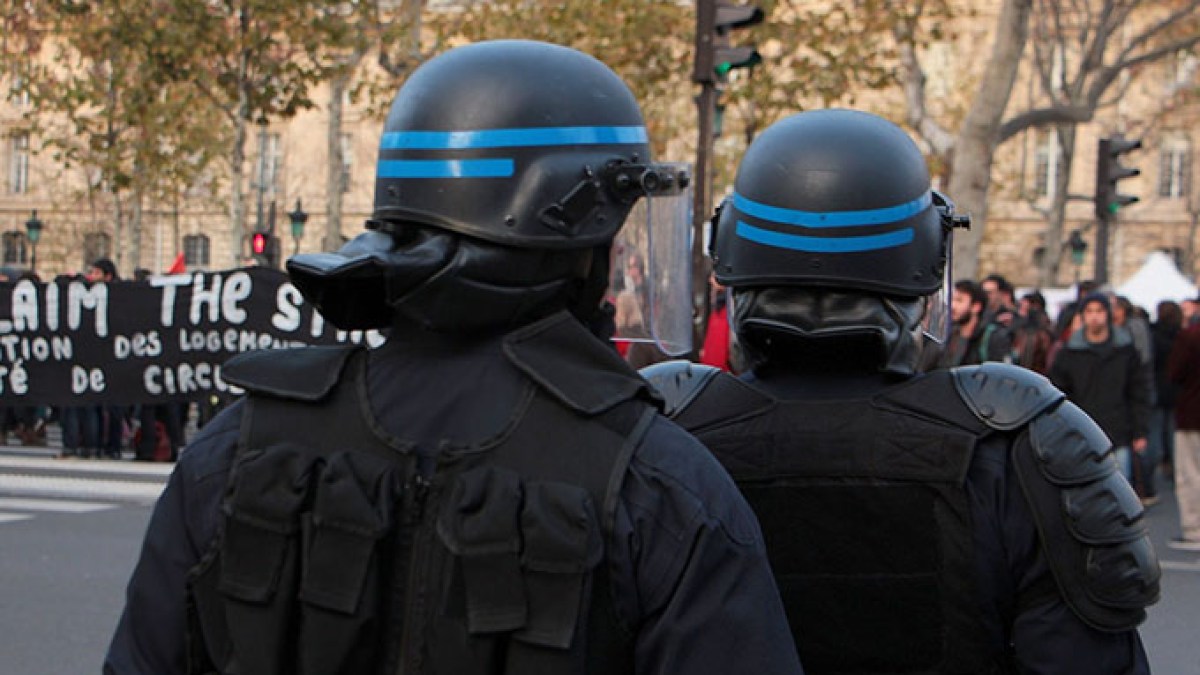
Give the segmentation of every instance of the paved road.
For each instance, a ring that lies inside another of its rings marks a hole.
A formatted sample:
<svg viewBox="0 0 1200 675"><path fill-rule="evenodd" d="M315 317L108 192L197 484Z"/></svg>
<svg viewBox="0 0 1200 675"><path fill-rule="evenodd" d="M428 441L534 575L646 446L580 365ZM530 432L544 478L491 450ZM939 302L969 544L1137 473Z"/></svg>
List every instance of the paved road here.
<svg viewBox="0 0 1200 675"><path fill-rule="evenodd" d="M171 466L107 460L56 460L49 449L0 447L0 672L4 675L69 675L99 672L101 660L122 605L123 589L134 564L152 504L160 493ZM1200 675L1200 554L1171 551L1164 543L1177 532L1177 510L1168 488L1164 502L1150 510L1150 526L1164 569L1162 601L1152 609L1142 632L1156 675Z"/></svg>

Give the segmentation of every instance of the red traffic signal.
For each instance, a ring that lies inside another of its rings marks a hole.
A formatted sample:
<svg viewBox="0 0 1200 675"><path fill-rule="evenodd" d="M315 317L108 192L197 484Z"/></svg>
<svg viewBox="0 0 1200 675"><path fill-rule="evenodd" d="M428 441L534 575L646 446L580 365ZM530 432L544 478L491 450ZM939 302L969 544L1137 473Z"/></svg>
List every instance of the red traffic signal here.
<svg viewBox="0 0 1200 675"><path fill-rule="evenodd" d="M256 232L252 234L251 243L251 250L254 255L266 255L269 243L269 235L264 232Z"/></svg>

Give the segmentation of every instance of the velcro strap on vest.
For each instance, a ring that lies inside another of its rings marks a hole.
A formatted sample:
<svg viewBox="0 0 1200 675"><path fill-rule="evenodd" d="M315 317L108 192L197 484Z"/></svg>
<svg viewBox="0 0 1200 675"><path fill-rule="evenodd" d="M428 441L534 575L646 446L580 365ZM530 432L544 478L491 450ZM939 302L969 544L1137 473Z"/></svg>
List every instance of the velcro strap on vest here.
<svg viewBox="0 0 1200 675"><path fill-rule="evenodd" d="M438 534L443 542L461 561L466 595L468 632L474 635L512 631L523 627L527 620L526 596L520 566L521 535L518 522L522 498L520 476L513 471L488 466L461 474L454 485L449 502L438 523Z"/></svg>

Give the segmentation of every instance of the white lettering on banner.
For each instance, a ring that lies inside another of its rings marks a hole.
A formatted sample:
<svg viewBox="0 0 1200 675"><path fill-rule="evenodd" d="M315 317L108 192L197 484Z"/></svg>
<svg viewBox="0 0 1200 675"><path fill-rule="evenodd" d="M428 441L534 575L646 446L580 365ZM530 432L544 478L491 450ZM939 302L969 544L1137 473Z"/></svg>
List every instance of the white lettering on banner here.
<svg viewBox="0 0 1200 675"><path fill-rule="evenodd" d="M115 357L121 361L131 356L140 357L155 357L162 354L162 343L156 330L145 333L135 333L132 337L120 336L115 336L113 342Z"/></svg>
<svg viewBox="0 0 1200 675"><path fill-rule="evenodd" d="M323 334L325 321L323 316L314 307L312 319L312 325L310 333L311 337L317 338Z"/></svg>
<svg viewBox="0 0 1200 675"><path fill-rule="evenodd" d="M163 277L151 277L151 286L161 287L163 291L160 309L160 321L165 328L173 325L176 294L176 288L192 282L191 278L184 275L172 275Z"/></svg>
<svg viewBox="0 0 1200 675"><path fill-rule="evenodd" d="M280 339L271 334L245 330L240 331L231 328L223 330L191 331L182 328L179 332L179 348L181 352L238 353L258 349L274 349L300 347L308 344L302 341Z"/></svg>
<svg viewBox="0 0 1200 675"><path fill-rule="evenodd" d="M83 394L90 391L98 393L103 392L106 386L104 374L100 368L93 368L89 369L79 366L73 366L71 371L72 387L72 392L76 394Z"/></svg>
<svg viewBox="0 0 1200 675"><path fill-rule="evenodd" d="M31 337L24 337L16 335L5 335L0 338L0 356L4 361L15 362L19 360L44 362L52 359L56 361L70 360L73 355L73 344L70 337L60 335L47 338L39 336Z"/></svg>
<svg viewBox="0 0 1200 675"><path fill-rule="evenodd" d="M220 319L220 306L219 302L222 279L219 275L211 275L211 288L206 289L204 283L204 275L198 273L194 275L189 318L191 324L196 325L200 323L202 306L207 305L208 309L208 321L215 323Z"/></svg>
<svg viewBox="0 0 1200 675"><path fill-rule="evenodd" d="M143 384L147 393L154 395L173 395L215 390L223 392L232 390L220 376L220 365L204 362L194 364L184 363L171 366L155 365L147 366L143 372Z"/></svg>
<svg viewBox="0 0 1200 675"><path fill-rule="evenodd" d="M283 283L276 291L276 311L271 318L271 325L280 331L293 332L301 326L301 316L300 307L303 303L302 294L290 283Z"/></svg>
<svg viewBox="0 0 1200 675"><path fill-rule="evenodd" d="M12 308L11 312L13 329L17 331L37 331L39 323L37 295L37 286L31 279L22 279L14 286L12 294Z"/></svg>
<svg viewBox="0 0 1200 675"><path fill-rule="evenodd" d="M59 296L60 290L57 284L52 283L45 286L46 302L46 325L48 330L55 331L59 329Z"/></svg>
<svg viewBox="0 0 1200 675"><path fill-rule="evenodd" d="M13 365L11 369L4 366L0 366L0 393L5 393L5 382L8 382L8 388L13 394L22 395L28 393L28 374L23 366L23 362L18 360Z"/></svg>
<svg viewBox="0 0 1200 675"><path fill-rule="evenodd" d="M239 306L239 302L250 297L253 289L253 282L249 274L243 271L238 271L230 275L225 283L221 298L221 310L226 320L234 324L241 324L245 322L247 315L246 311Z"/></svg>
<svg viewBox="0 0 1200 675"><path fill-rule="evenodd" d="M108 286L103 283L94 284L90 288L82 282L71 282L68 286L68 329L73 330L79 330L82 320L83 309L90 309L95 311L95 331L98 336L105 338L108 334L108 309L107 305L108 293Z"/></svg>

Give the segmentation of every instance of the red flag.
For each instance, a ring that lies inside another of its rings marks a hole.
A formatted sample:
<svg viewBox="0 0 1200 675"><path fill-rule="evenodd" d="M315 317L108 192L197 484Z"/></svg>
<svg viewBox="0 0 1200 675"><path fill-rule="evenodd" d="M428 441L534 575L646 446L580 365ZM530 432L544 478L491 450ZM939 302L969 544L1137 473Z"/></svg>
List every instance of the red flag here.
<svg viewBox="0 0 1200 675"><path fill-rule="evenodd" d="M166 272L166 274L182 274L186 272L185 255L181 251L176 257L170 268Z"/></svg>

